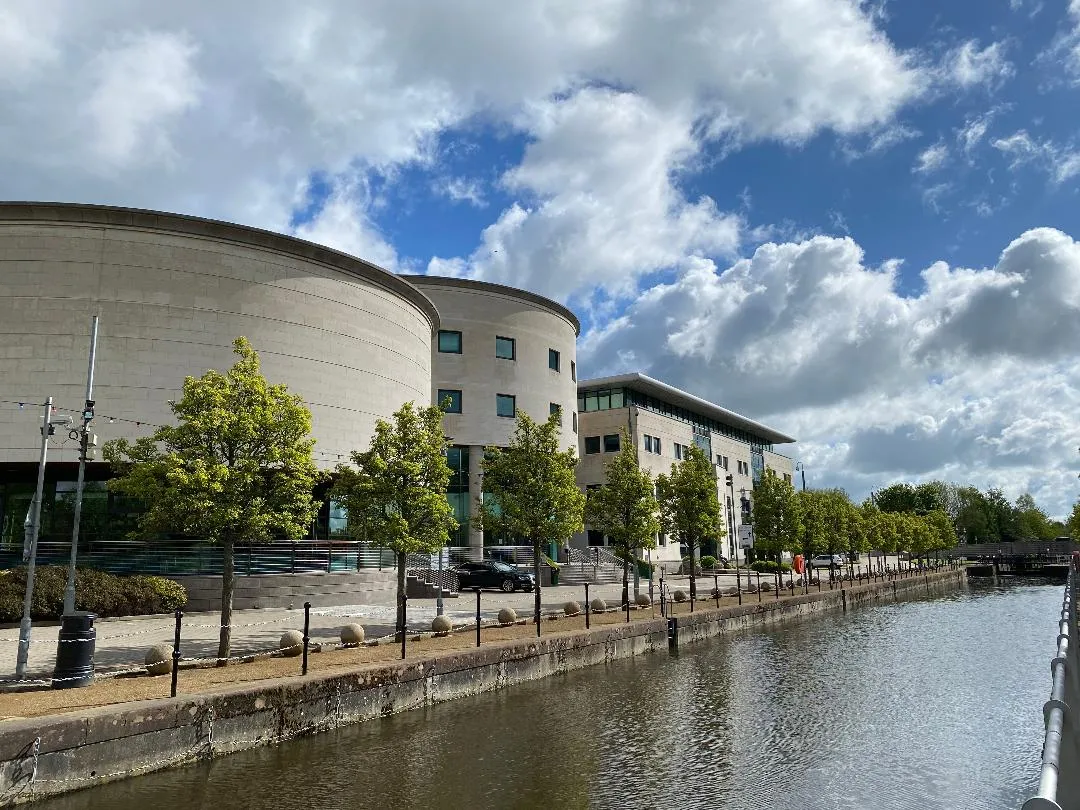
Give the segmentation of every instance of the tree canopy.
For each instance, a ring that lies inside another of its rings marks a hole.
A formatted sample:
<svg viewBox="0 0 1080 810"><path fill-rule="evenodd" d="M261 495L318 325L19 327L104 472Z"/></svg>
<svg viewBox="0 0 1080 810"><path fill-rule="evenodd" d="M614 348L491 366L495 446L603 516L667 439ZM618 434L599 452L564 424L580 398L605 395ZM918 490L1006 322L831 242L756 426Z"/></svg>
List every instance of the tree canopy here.
<svg viewBox="0 0 1080 810"><path fill-rule="evenodd" d="M223 546L222 606L218 658L224 664L229 654L235 544L301 538L319 509L312 492L322 476L312 459L311 415L300 397L289 393L285 384L270 385L261 374L258 354L242 336L233 343L238 360L226 373L210 370L201 377L185 378L181 400L169 404L178 424L159 427L152 435L131 443L121 438L108 443L103 453L120 475L109 483L110 489L138 499L145 509L138 519L138 532L143 535L173 533L191 536Z"/></svg>
<svg viewBox="0 0 1080 810"><path fill-rule="evenodd" d="M784 481L770 469L766 469L754 489L752 514L753 518L755 552L779 560L781 552L793 550L798 541L801 528L799 508L800 502L791 483Z"/></svg>
<svg viewBox="0 0 1080 810"><path fill-rule="evenodd" d="M690 446L681 461L671 465L670 474L660 474L657 478L656 485L660 507L660 520L663 530L687 547L691 562L691 574L697 564L696 550L708 539L718 540L726 535L722 525L720 504L717 487L716 472L709 458L697 446Z"/></svg>

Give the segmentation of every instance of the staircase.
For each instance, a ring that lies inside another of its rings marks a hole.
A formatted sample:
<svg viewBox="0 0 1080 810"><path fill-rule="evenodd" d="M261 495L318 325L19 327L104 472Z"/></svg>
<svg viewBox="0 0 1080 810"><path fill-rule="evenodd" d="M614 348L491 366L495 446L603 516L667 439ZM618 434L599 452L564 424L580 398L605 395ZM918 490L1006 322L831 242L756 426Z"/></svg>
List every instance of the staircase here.
<svg viewBox="0 0 1080 810"><path fill-rule="evenodd" d="M569 549L569 562L559 569L559 584L572 586L590 583L618 584L622 582L623 570L622 561L605 549L594 547L587 550Z"/></svg>
<svg viewBox="0 0 1080 810"><path fill-rule="evenodd" d="M411 599L437 599L441 587L443 598L457 598L459 587L456 574L449 568L455 564L450 562L447 548L443 549L442 570L439 570L439 555L409 554L406 558L406 595Z"/></svg>

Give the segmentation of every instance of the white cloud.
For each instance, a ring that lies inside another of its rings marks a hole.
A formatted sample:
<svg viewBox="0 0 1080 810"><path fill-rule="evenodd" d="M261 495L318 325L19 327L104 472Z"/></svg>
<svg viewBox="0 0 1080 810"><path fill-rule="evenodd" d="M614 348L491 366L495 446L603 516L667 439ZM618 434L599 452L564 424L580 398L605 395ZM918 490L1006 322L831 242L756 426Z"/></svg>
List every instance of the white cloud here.
<svg viewBox="0 0 1080 810"><path fill-rule="evenodd" d="M1047 173L1054 184L1061 184L1080 174L1080 151L1060 145L1049 139L1040 141L1033 138L1023 129L1007 137L994 140L991 144L1010 159L1010 168L1014 170L1030 164Z"/></svg>
<svg viewBox="0 0 1080 810"><path fill-rule="evenodd" d="M396 271L400 269L396 252L371 220L369 213L371 203L369 190L360 180L338 182L310 220L298 226L295 230L297 236L365 259L387 270Z"/></svg>
<svg viewBox="0 0 1080 810"><path fill-rule="evenodd" d="M977 40L967 40L947 53L940 68L942 80L963 88L969 88L981 85L991 89L1000 85L1015 74L1015 67L1005 58L1006 42L995 42L981 49Z"/></svg>
<svg viewBox="0 0 1080 810"><path fill-rule="evenodd" d="M432 185L433 192L439 195L444 196L455 202L466 202L476 207L481 208L487 205L479 181L456 177L442 179Z"/></svg>
<svg viewBox="0 0 1080 810"><path fill-rule="evenodd" d="M965 120L964 126L957 131L956 138L959 145L964 154L970 157L986 135L995 112L994 109L986 114Z"/></svg>
<svg viewBox="0 0 1080 810"><path fill-rule="evenodd" d="M819 470L817 482L845 484L857 493L890 477L957 477L984 485L1005 483L1009 492L1031 489L1057 512L1072 499L1067 465L1080 441L1080 388L1073 387L1080 373L1072 358L1080 335L1080 245L1058 230L1038 229L1024 233L1005 248L995 268L973 270L937 263L923 271L924 291L912 298L896 292L896 265L867 266L861 248L850 238L815 237L802 243L769 244L722 270L706 260L693 263L675 280L644 293L619 320L585 337L578 356L589 376L629 370L619 356L631 353L636 367L727 406L761 418L799 437L799 455ZM1023 437L1042 437L1025 445Z"/></svg>
<svg viewBox="0 0 1080 810"><path fill-rule="evenodd" d="M920 174L928 174L936 171L942 168L948 160L949 154L948 147L942 142L938 142L922 151L917 157L915 165L911 171Z"/></svg>

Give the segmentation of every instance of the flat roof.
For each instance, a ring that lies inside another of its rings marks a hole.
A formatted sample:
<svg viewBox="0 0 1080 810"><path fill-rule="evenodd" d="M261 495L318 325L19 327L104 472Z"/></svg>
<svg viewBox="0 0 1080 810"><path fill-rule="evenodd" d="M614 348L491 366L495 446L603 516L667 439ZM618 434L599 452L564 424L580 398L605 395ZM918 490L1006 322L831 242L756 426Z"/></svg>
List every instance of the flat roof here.
<svg viewBox="0 0 1080 810"><path fill-rule="evenodd" d="M795 438L661 381L638 372L580 381L578 385L579 393L595 389L619 387L628 387L683 408L699 413L703 416L752 433L773 444L779 444L797 442Z"/></svg>
<svg viewBox="0 0 1080 810"><path fill-rule="evenodd" d="M63 202L12 201L0 203L0 223L17 223L66 224L156 230L200 238L226 241L293 256L307 261L332 267L385 288L417 307L428 319L433 332L439 328L439 315L433 303L418 289L397 275L361 258L299 238L263 229L195 216L135 208Z"/></svg>
<svg viewBox="0 0 1080 810"><path fill-rule="evenodd" d="M401 278L412 284L422 287L425 285L455 287L499 294L529 302L566 319L573 326L576 335L580 335L580 322L576 315L568 308L553 300L529 291L505 285L484 281L455 277L415 274L399 274Z"/></svg>

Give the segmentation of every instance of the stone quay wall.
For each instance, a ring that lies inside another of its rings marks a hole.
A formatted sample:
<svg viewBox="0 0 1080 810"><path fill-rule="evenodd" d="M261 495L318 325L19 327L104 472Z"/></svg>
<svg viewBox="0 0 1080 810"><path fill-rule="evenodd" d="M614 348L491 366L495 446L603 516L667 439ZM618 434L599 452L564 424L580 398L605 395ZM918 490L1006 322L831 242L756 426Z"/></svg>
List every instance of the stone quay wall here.
<svg viewBox="0 0 1080 810"><path fill-rule="evenodd" d="M669 648L669 620L661 618L542 638L489 643L472 650L370 666L352 672L241 683L198 694L115 705L51 716L9 721L0 727L0 806L8 806L120 779L295 738L616 660ZM897 580L794 596L778 601L749 601L740 606L714 609L699 601L700 610L676 617L675 643L688 644L730 632L888 601L950 591L964 586L967 577L963 570L949 570Z"/></svg>

